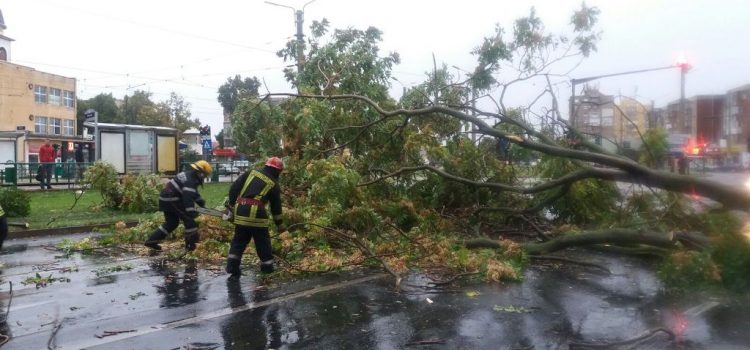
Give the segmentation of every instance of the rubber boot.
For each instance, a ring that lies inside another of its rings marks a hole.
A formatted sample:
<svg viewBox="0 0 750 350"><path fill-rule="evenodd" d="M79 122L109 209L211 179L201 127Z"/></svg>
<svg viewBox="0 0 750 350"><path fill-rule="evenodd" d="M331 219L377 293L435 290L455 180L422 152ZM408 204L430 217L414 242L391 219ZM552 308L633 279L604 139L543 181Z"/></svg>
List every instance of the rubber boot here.
<svg viewBox="0 0 750 350"><path fill-rule="evenodd" d="M198 235L197 231L193 232L192 232L185 235L185 248L187 252L195 251L197 243L199 239L199 235Z"/></svg>
<svg viewBox="0 0 750 350"><path fill-rule="evenodd" d="M237 259L229 258L227 260L227 264L225 270L230 275L229 279L235 280L240 278L241 276L241 272L240 265L241 261Z"/></svg>
<svg viewBox="0 0 750 350"><path fill-rule="evenodd" d="M268 274L272 273L274 272L274 268L273 261L269 261L271 262L262 262L260 265L260 267L261 273Z"/></svg>

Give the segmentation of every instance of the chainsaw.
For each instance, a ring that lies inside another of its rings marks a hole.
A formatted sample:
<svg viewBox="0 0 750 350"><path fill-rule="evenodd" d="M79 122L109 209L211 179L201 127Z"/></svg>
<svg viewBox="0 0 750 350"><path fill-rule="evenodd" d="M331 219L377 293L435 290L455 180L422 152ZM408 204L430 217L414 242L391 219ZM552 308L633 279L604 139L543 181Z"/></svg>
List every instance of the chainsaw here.
<svg viewBox="0 0 750 350"><path fill-rule="evenodd" d="M218 217L222 217L227 213L224 211L211 208L205 208L199 207L195 210L199 213L206 215Z"/></svg>
<svg viewBox="0 0 750 350"><path fill-rule="evenodd" d="M228 210L219 210L211 208L206 208L198 207L196 210L198 213L210 216L220 217L222 220L232 222L233 224L233 215L232 211Z"/></svg>

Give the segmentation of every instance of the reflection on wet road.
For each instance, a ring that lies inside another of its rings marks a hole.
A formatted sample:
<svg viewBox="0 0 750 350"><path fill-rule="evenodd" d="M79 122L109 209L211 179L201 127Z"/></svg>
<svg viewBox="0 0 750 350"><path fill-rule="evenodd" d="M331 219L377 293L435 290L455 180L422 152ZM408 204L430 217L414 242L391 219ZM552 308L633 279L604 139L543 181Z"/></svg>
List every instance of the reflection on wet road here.
<svg viewBox="0 0 750 350"><path fill-rule="evenodd" d="M236 282L227 281L225 276L193 264L171 264L158 257L83 257L76 255L60 259L43 247L53 240L21 241L12 239L2 257L4 265L0 287L0 311L6 308L9 300L8 281L13 281L14 293L9 315L0 332L13 337L2 349L45 349L53 331L61 324L54 338L58 349L399 349L569 349L571 343L610 342L632 338L655 328L666 328L678 336L675 342L665 333L658 333L626 347L641 349L746 349L750 341L750 304L745 296L688 294L667 295L645 261L580 251L577 256L607 267L612 274L579 266L540 265L528 269L523 282L503 284L470 283L436 288L421 276L412 276L404 281L404 291L395 292L389 276L371 272L326 275L270 284L255 280L251 274ZM43 275L66 276L71 282L55 282L42 289L20 283L37 272ZM92 271L125 262L135 268L97 277ZM63 272L63 268L76 265L77 271Z"/></svg>

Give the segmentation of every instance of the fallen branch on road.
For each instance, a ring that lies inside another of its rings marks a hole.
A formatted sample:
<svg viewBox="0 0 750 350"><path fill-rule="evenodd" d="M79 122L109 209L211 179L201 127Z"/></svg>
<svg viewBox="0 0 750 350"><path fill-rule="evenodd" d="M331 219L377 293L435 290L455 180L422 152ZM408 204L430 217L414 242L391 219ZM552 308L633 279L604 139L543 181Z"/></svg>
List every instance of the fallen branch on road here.
<svg viewBox="0 0 750 350"><path fill-rule="evenodd" d="M127 333L136 332L136 330L123 330L111 331L107 331L105 330L102 335L95 334L96 337L101 339L102 338L109 336L113 336L118 334Z"/></svg>
<svg viewBox="0 0 750 350"><path fill-rule="evenodd" d="M337 239L350 246L359 250L363 255L369 259L373 259L379 262L387 272L394 276L395 280L395 286L399 288L402 278L403 277L378 255L373 252L365 242L363 242L355 236L330 227L308 222L300 222L289 226L287 230L291 230L293 227L307 225L314 226L322 229Z"/></svg>
<svg viewBox="0 0 750 350"><path fill-rule="evenodd" d="M542 255L529 255L529 258L533 260L543 260L556 261L575 264L583 266L591 267L602 270L608 274L611 274L611 271L607 268L603 266L593 263L573 259L554 256Z"/></svg>
<svg viewBox="0 0 750 350"><path fill-rule="evenodd" d="M669 340L672 341L676 338L674 332L664 328L656 328L645 331L636 337L620 341L601 343L593 343L571 342L569 344L570 349L575 349L582 348L580 349L595 348L613 348L613 347L631 344L639 342L649 338L660 332L668 333L669 337Z"/></svg>
<svg viewBox="0 0 750 350"><path fill-rule="evenodd" d="M48 350L52 350L56 348L55 339L57 334L66 318L63 318L54 328L49 338L47 346Z"/></svg>
<svg viewBox="0 0 750 350"><path fill-rule="evenodd" d="M405 346L409 346L428 345L441 344L445 344L445 341L443 340L425 340L421 341L418 341L406 343Z"/></svg>
<svg viewBox="0 0 750 350"><path fill-rule="evenodd" d="M526 243L522 245L525 251L531 255L548 253L571 247L599 245L607 244L616 245L642 245L660 248L674 248L677 243L688 237L681 233L672 233L652 231L646 231L615 228L595 231L585 231L559 236L546 242L536 243ZM468 248L494 248L492 249L502 248L500 242L491 239L483 238L463 240L463 244Z"/></svg>

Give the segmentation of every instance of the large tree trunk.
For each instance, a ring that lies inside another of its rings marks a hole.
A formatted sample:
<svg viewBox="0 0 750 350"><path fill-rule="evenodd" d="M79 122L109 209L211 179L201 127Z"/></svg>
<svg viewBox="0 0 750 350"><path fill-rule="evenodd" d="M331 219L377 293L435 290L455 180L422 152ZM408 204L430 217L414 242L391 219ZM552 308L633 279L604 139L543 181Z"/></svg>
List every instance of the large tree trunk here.
<svg viewBox="0 0 750 350"><path fill-rule="evenodd" d="M615 228L606 230L589 231L559 236L547 242L535 243L526 243L521 245L528 254L544 254L575 246L584 246L605 244L622 245L644 245L661 248L674 248L678 242L688 241L692 243L699 240L702 244L692 244L690 248L702 248L708 243L706 239L694 233L669 233L650 231L641 231ZM498 241L485 238L478 238L464 241L464 245L468 248L502 248Z"/></svg>

